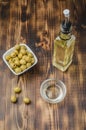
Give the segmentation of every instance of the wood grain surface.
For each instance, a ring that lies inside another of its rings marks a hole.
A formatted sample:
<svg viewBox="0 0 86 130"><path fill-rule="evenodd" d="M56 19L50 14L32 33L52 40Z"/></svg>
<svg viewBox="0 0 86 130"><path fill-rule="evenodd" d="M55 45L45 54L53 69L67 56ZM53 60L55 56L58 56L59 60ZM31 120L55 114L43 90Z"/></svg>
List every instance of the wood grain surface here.
<svg viewBox="0 0 86 130"><path fill-rule="evenodd" d="M4 0L0 2L0 130L86 130L86 0L80 0L82 1L76 0L10 0L8 1ZM73 32L76 37L75 51L74 53L73 62L67 71L63 73L57 69L52 65L53 45L55 37L58 35L60 28L60 24L63 18L63 10L66 8L70 9L71 15L71 19L73 26ZM19 76L15 76L8 68L3 61L2 56L6 50L21 42L23 42L29 46L33 51L36 55L38 59L38 63L31 69L25 73ZM40 86L43 81L48 78L56 78L62 80L66 85L67 89L67 93L65 99L61 103L57 104L51 104L47 103L41 98L40 93ZM13 93L13 88L18 85L22 88L22 92L18 95L17 95L19 101L15 104L11 103L10 98ZM23 97L28 96L31 100L31 104L27 105L23 104Z"/></svg>

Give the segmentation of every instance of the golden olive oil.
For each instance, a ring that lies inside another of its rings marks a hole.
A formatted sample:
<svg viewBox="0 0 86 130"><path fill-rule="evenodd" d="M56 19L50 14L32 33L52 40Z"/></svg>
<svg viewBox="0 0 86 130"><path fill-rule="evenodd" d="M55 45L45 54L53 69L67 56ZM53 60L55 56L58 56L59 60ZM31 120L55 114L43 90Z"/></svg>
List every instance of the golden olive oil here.
<svg viewBox="0 0 86 130"><path fill-rule="evenodd" d="M61 31L57 37L54 41L54 48L53 61L53 65L57 68L62 71L66 71L70 64L71 64L73 57L74 49L75 41L75 37L76 36L72 35L71 30L72 29L71 26L71 22L69 20L69 15L68 13L65 17L66 17L62 24L61 25ZM69 9L68 12L69 13Z"/></svg>

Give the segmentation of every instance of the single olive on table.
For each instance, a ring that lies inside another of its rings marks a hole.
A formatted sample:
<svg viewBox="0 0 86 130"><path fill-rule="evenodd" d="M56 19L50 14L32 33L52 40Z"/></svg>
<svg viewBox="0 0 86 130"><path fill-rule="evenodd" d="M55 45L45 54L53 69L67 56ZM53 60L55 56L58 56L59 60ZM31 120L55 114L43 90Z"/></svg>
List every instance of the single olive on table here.
<svg viewBox="0 0 86 130"><path fill-rule="evenodd" d="M16 103L17 101L17 97L14 95L11 96L11 101L12 103Z"/></svg>
<svg viewBox="0 0 86 130"><path fill-rule="evenodd" d="M14 89L15 94L16 93L20 93L22 91L20 87L16 86Z"/></svg>
<svg viewBox="0 0 86 130"><path fill-rule="evenodd" d="M31 101L28 97L24 97L23 100L24 103L26 104L30 104L31 102Z"/></svg>

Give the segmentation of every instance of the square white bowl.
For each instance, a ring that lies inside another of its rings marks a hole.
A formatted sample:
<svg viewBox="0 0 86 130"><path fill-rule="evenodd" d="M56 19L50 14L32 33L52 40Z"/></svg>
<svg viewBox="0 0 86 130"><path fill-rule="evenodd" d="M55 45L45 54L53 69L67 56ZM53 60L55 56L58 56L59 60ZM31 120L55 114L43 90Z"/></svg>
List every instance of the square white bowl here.
<svg viewBox="0 0 86 130"><path fill-rule="evenodd" d="M3 59L6 64L8 67L13 73L13 74L17 75L21 75L22 74L31 68L35 65L37 64L38 60L36 56L30 48L25 44L22 43L18 45L23 46L25 46L29 52L31 52L34 57L35 61L33 65L32 63L32 66L29 67L23 71L19 73L16 73L10 66L5 57L11 53L11 51L12 53L15 47L13 47L6 51L3 55Z"/></svg>

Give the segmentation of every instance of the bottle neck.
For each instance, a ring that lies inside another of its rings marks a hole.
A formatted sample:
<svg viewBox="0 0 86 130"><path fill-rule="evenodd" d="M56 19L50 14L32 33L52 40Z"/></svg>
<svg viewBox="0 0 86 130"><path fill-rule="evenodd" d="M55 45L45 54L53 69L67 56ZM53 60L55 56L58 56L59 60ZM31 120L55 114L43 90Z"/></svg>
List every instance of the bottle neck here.
<svg viewBox="0 0 86 130"><path fill-rule="evenodd" d="M69 19L69 15L70 17L69 12L71 12L67 9L66 9L63 11L65 18L62 22L61 25L60 29L61 27L60 38L64 40L69 40L71 37L72 25Z"/></svg>
<svg viewBox="0 0 86 130"><path fill-rule="evenodd" d="M70 39L72 34L70 33L72 32L68 33L63 33L62 30L59 34L60 38L63 40L69 40Z"/></svg>

